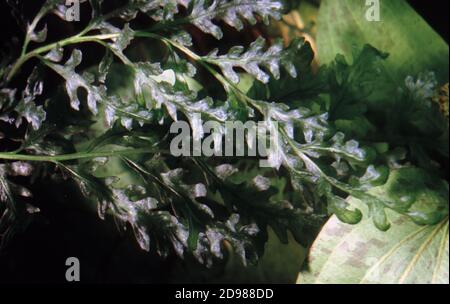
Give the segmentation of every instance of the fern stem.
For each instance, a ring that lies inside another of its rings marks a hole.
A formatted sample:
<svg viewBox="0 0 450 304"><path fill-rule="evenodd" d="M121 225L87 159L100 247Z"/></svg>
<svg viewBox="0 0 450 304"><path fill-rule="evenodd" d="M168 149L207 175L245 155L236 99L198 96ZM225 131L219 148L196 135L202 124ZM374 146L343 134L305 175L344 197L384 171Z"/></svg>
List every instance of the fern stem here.
<svg viewBox="0 0 450 304"><path fill-rule="evenodd" d="M193 60L199 64L203 67L219 81L227 92L235 91L235 86L231 83L222 75L211 67L207 62L205 62L203 58L192 51L188 48L170 39L160 36L156 34L142 31L136 31L134 36L139 37L150 38L159 40L177 49Z"/></svg>
<svg viewBox="0 0 450 304"><path fill-rule="evenodd" d="M141 148L139 149L128 149L112 151L102 151L86 153L82 152L62 155L49 156L45 155L33 155L17 154L10 152L4 152L0 153L0 160L23 161L50 162L59 162L75 160L86 159L90 159L104 157L115 157L135 155L144 154L149 154L158 152L158 150L154 148Z"/></svg>
<svg viewBox="0 0 450 304"><path fill-rule="evenodd" d="M107 34L88 36L84 36L76 35L48 45L38 48L30 52L25 54L19 58L13 66L9 73L7 77L7 81L10 82L17 73L22 66L29 60L41 54L48 52L57 47L62 47L73 44L92 42L95 42L103 40L108 40L116 38L120 35L118 32L113 34Z"/></svg>

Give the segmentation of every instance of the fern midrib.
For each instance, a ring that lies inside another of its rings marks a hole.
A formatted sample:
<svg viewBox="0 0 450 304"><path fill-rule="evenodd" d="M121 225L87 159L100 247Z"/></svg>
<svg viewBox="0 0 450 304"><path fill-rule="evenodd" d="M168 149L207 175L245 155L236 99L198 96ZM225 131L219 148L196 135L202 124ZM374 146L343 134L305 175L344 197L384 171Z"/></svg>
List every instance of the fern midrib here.
<svg viewBox="0 0 450 304"><path fill-rule="evenodd" d="M126 149L120 150L106 151L88 152L90 153L82 152L59 155L34 155L18 154L11 152L4 152L0 153L0 160L24 161L45 162L58 162L74 160L87 159L91 159L103 157L128 156L133 155L144 154L148 154L160 152L158 149L152 148L141 148L137 149Z"/></svg>

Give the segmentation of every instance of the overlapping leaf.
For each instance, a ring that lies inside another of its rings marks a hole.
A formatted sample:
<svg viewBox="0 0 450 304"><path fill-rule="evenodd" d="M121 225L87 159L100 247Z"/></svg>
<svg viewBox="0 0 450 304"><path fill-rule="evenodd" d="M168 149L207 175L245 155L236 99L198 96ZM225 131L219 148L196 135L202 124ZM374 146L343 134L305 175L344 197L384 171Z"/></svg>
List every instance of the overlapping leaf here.
<svg viewBox="0 0 450 304"><path fill-rule="evenodd" d="M381 232L373 227L369 220L370 212L360 200L350 199L347 203L364 211L364 221L358 225L352 226L344 224L334 217L326 224L312 248L307 269L299 275L298 283L364 283L368 284L429 283L448 284L448 252L449 248L448 237L448 216L441 217L434 226L420 226L415 224L406 217L388 210L389 217L396 223L388 232ZM421 179L418 169L404 168L394 173L389 182L380 188L375 188L373 194L385 196L391 200L394 194L399 203L404 199L419 205L423 208L432 209L439 205L448 211L448 185L444 182L426 185L416 182ZM412 182L411 189L406 185Z"/></svg>

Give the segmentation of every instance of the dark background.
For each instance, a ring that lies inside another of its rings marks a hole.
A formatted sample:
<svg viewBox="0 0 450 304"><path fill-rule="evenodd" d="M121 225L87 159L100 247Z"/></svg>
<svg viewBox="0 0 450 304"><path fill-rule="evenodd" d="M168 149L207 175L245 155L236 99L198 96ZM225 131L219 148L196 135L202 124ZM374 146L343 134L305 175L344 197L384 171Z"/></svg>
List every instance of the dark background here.
<svg viewBox="0 0 450 304"><path fill-rule="evenodd" d="M37 283L41 282L54 283L65 283L65 258L72 256L78 257L83 265L81 274L85 283L94 282L116 283L120 282L147 283L158 283L167 282L173 273L173 262L171 258L164 260L157 258L155 253L147 253L140 250L130 233L119 234L114 232L116 228L112 222L107 221L101 222L96 215L88 216L82 208L70 207L63 205L52 206L43 218L33 223L24 234L17 235L7 248L0 253L0 283ZM409 0L416 9L443 38L448 42L449 30L449 1L440 1ZM1 47L13 37L24 37L4 0L0 0L0 26L1 32L0 39ZM52 189L46 189L43 184L39 192L35 193L35 197L45 198ZM54 204L54 201L41 201L41 205Z"/></svg>
<svg viewBox="0 0 450 304"><path fill-rule="evenodd" d="M448 42L449 32L449 5L450 1L445 0L441 1L410 0L408 2L413 6L442 37Z"/></svg>

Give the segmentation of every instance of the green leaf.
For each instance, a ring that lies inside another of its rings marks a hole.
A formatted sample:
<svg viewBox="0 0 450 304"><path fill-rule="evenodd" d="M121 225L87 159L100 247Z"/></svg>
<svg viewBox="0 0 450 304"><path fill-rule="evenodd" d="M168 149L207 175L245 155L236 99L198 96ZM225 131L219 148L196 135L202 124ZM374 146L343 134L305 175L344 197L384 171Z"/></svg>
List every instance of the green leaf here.
<svg viewBox="0 0 450 304"><path fill-rule="evenodd" d="M383 284L412 283L427 284L431 283L444 284L449 284L448 264L449 248L448 219L438 225L421 227L414 224L404 217L395 214L396 225L388 233L376 230L370 222L365 221L355 227L340 222L335 216L326 224L312 248L311 256L309 258L309 270L305 271L299 275L298 283L305 284L317 283L326 284Z"/></svg>
<svg viewBox="0 0 450 304"><path fill-rule="evenodd" d="M359 209L352 210L348 209L349 205L344 199L336 196L331 196L328 200L328 208L331 213L336 215L339 220L345 223L350 224L357 224L361 222L363 215Z"/></svg>
<svg viewBox="0 0 450 304"><path fill-rule="evenodd" d="M22 99L16 107L15 110L20 116L16 119L16 126L18 127L21 123L23 117L31 124L33 129L36 130L40 128L43 122L46 118L46 113L42 106L36 106L36 97L42 94L43 90L43 82L39 78L39 73L37 68L35 68L32 73L29 77L27 83Z"/></svg>
<svg viewBox="0 0 450 304"><path fill-rule="evenodd" d="M39 209L33 207L25 202L24 199L32 197L32 193L26 188L11 181L11 178L16 177L28 177L33 174L34 167L25 162L12 162L14 163L0 164L0 248L3 248L13 235L26 226L28 217L34 213L39 212Z"/></svg>
<svg viewBox="0 0 450 304"><path fill-rule="evenodd" d="M82 76L75 72L75 68L82 62L82 52L79 50L74 50L71 56L64 66L56 64L47 60L43 62L66 80L66 89L69 96L72 109L79 110L81 102L78 97L78 89L81 88L85 89L87 93L87 103L90 110L94 114L98 113L98 109L97 104L106 98L104 88L92 85L92 79Z"/></svg>
<svg viewBox="0 0 450 304"><path fill-rule="evenodd" d="M76 110L80 110L81 101L78 96L78 89L83 88L87 94L87 105L92 114L96 115L102 110L107 126L112 127L115 121L120 121L122 125L128 129L133 128L133 120L141 125L152 120L154 116L149 109L142 106L134 101L126 100L113 96L108 96L104 83L102 83L109 69L108 54L102 62L101 69L99 75L99 85L94 84L95 78L90 73L78 74L74 69L81 63L82 57L82 53L78 50L74 50L71 57L64 65L60 65L44 58L44 63L60 75L66 80L66 90L70 100L71 107ZM121 52L124 43L116 42L117 46L116 50Z"/></svg>
<svg viewBox="0 0 450 304"><path fill-rule="evenodd" d="M46 24L43 29L37 32L32 31L29 33L30 37L30 40L35 42L40 43L44 42L47 38L47 35L48 29Z"/></svg>
<svg viewBox="0 0 450 304"><path fill-rule="evenodd" d="M242 19L249 21L253 26L257 21L255 15L261 16L266 24L268 23L270 17L277 19L281 18L282 5L280 1L274 0L214 0L210 5L206 5L205 0L199 0L194 2L193 8L189 18L193 24L206 33L213 35L215 38L220 39L223 37L223 33L219 26L215 25L212 20L216 18L223 20L229 25L239 30L242 30L244 26Z"/></svg>
<svg viewBox="0 0 450 304"><path fill-rule="evenodd" d="M410 76L406 78L403 85L392 102L392 110L385 114L386 115L384 129L379 131L389 135L385 139L393 144L402 144L409 148L411 159L415 161L423 168L432 170L439 166L435 161L437 154L448 159L449 153L449 148L448 121L441 111L439 105L433 101L438 97L439 92L439 88L435 74L431 72L427 73L422 73L415 77Z"/></svg>
<svg viewBox="0 0 450 304"><path fill-rule="evenodd" d="M415 223L411 219L390 210L385 210L391 222L396 223L386 232L380 231L373 226L370 219L370 212L363 202L351 197L347 202L354 207L363 210L364 218L360 224L352 226L341 222L336 216L332 217L323 228L311 249L307 267L299 276L298 283L326 283L330 284L361 283L391 284L396 283L449 283L448 265L449 245L448 213L439 219L437 224L421 226ZM423 208L432 209L442 204L448 206L448 184L437 186L431 185L427 187L410 181L415 180L425 182L426 178L420 178L421 172L415 169L406 169L398 171L387 185L370 191L370 192L391 199L396 196L398 201L412 199L409 195L414 196L413 202Z"/></svg>
<svg viewBox="0 0 450 304"><path fill-rule="evenodd" d="M318 20L318 34L317 38L319 57L320 61L325 64L334 60L336 54L343 54L350 60L354 45L359 47L367 43L390 54L389 58L384 65L392 80L397 83L402 82L408 75L416 75L425 71L435 71L439 81L443 83L448 82L449 50L446 43L414 10L405 0L391 1L379 1L381 22L369 22L366 18L366 13L372 6L366 6L366 1L354 0L342 1L322 0Z"/></svg>
<svg viewBox="0 0 450 304"><path fill-rule="evenodd" d="M206 168L206 172L211 176L212 180L209 185L212 190L216 190L221 196L225 204L229 208L236 208L243 217L254 218L260 230L266 230L269 225L275 232L282 243L288 243L288 231L290 231L295 239L300 243L307 244L311 241L305 231L310 230L315 230L317 223L321 221L320 215L313 214L312 207L308 202L300 201L306 199L303 197L300 199L294 194L288 199L284 188L286 183L282 178L274 178L270 179L260 175L261 171L258 167L253 170L241 170L237 167L229 164L223 164L213 169Z"/></svg>
<svg viewBox="0 0 450 304"><path fill-rule="evenodd" d="M101 14L101 8L103 1L104 0L89 0L92 10L92 18L98 18Z"/></svg>
<svg viewBox="0 0 450 304"><path fill-rule="evenodd" d="M370 192L376 196L381 197L391 202L390 208L394 209L409 216L419 225L432 225L439 222L448 215L449 206L448 205L448 183L423 170L411 167L407 167L392 171L386 184L380 187L373 188Z"/></svg>
<svg viewBox="0 0 450 304"><path fill-rule="evenodd" d="M400 84L393 83L385 76L383 63L388 58L388 54L381 51L370 45L365 44L360 51L359 47L352 50L352 61L350 65L344 56L339 54L335 58L330 64L326 72L328 77L327 82L330 99L327 109L330 113L330 117L333 121L344 120L352 120L367 113L369 106L379 106L386 104L386 99L389 100L393 94L391 86L396 86Z"/></svg>
<svg viewBox="0 0 450 304"><path fill-rule="evenodd" d="M244 54L244 48L240 46L235 46L225 55L218 55L218 48L203 58L204 61L219 66L222 70L224 75L234 83L239 83L239 75L233 70L236 68L242 68L248 73L264 83L268 83L270 76L265 73L261 68L262 66L271 72L275 79L280 79L280 64L284 67L293 78L297 78L297 72L295 67L292 62L294 57L302 46L302 42L295 41L289 49L283 50L283 45L281 40L274 44L268 50L264 51L266 43L263 37L259 37L256 41L251 44L248 50Z"/></svg>
<svg viewBox="0 0 450 304"><path fill-rule="evenodd" d="M303 105L308 101L317 97L321 93L325 91L327 84L324 78L325 74L322 69L317 76L311 70L311 64L314 57L314 53L309 42L307 42L303 39L299 38L293 42L291 50L296 49L296 51L290 53L294 56L289 60L294 66L298 75L294 78L283 73L279 79L270 79L269 83L265 85L260 82L254 82L248 94L251 98L259 100L279 100L285 103L292 103L297 101L301 101Z"/></svg>
<svg viewBox="0 0 450 304"><path fill-rule="evenodd" d="M174 15L179 12L178 5L188 8L188 7L192 0L156 0L152 1L142 0L130 0L118 13L119 16L126 20L131 20L135 18L138 12L146 14L153 19L161 22L166 21L170 21L174 19Z"/></svg>
<svg viewBox="0 0 450 304"><path fill-rule="evenodd" d="M164 106L173 121L178 121L178 112L184 113L191 125L194 139L200 139L204 135L200 120L202 118L218 121L223 123L229 119L233 113L229 110L227 104L220 105L216 106L211 98L207 97L200 100L198 98L198 94L188 88L184 90L177 90L174 86L176 80L175 76L171 77L166 76L175 74L172 70L163 71L159 64L152 64L147 62L133 64L132 68L134 71L134 86L136 95L139 100L144 103L147 109L160 109ZM145 95L146 88L149 94Z"/></svg>
<svg viewBox="0 0 450 304"><path fill-rule="evenodd" d="M38 68L35 68L28 79L26 88L22 93L22 98L14 105L13 111L17 114L15 118L11 117L11 112L6 114L0 115L0 120L7 122L13 122L18 129L24 120L31 124L32 128L35 130L39 129L46 118L46 113L42 105L36 105L36 98L43 93L43 83L39 78ZM0 97L0 109L4 106L12 106L15 102L15 91L7 90L2 90Z"/></svg>

